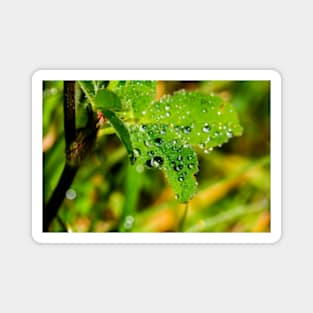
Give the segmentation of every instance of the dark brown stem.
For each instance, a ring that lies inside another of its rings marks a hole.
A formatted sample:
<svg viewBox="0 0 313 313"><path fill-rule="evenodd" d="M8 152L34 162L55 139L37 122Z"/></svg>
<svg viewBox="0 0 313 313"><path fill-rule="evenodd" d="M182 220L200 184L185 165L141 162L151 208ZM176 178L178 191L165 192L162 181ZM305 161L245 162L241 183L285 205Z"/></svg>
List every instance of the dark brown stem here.
<svg viewBox="0 0 313 313"><path fill-rule="evenodd" d="M66 147L65 153L66 155L66 163L58 183L43 211L43 231L48 232L49 227L54 218L56 217L59 209L64 199L66 191L69 189L82 162L90 153L93 147L96 138L97 130L97 120L95 119L91 110L88 113L88 121L86 127L78 130L75 127L75 81L64 81L64 128Z"/></svg>
<svg viewBox="0 0 313 313"><path fill-rule="evenodd" d="M66 191L68 190L71 185L78 170L78 166L70 166L67 161L66 163L61 176L57 185L53 192L53 193L47 204L45 206L43 212L43 231L48 232L49 226L54 218L57 214L60 207L64 199ZM65 151L66 155L66 161L68 158L67 155L70 148L76 137L75 114L75 81L64 81L63 98L64 120L64 130L66 147Z"/></svg>

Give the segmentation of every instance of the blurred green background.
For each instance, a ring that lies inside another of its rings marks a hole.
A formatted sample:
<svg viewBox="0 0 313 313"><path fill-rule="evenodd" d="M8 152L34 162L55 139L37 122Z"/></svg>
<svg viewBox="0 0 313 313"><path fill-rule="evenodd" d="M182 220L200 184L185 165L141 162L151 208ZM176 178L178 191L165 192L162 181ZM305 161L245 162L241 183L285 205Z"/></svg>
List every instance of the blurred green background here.
<svg viewBox="0 0 313 313"><path fill-rule="evenodd" d="M198 90L208 95L213 93L232 103L238 112L240 122L244 129L243 136L232 138L229 142L207 154L196 147L201 168L198 174L199 190L188 206L187 214L184 219L185 206L176 202L173 192L159 170L130 166L125 149L115 134L108 134L105 128L99 132L94 153L83 163L71 187L67 192L65 199L59 211L59 217L63 224L55 219L49 231L64 231L65 224L68 231L77 232L110 232L123 231L146 232L270 232L270 81L203 81L199 82L189 81L158 81L157 98L181 89ZM63 81L45 81L43 85L43 145L44 175L43 179L44 201L47 202L57 184L65 163L65 146L63 124ZM83 127L86 122L85 110L81 104L82 96L80 91L77 87L77 127Z"/></svg>

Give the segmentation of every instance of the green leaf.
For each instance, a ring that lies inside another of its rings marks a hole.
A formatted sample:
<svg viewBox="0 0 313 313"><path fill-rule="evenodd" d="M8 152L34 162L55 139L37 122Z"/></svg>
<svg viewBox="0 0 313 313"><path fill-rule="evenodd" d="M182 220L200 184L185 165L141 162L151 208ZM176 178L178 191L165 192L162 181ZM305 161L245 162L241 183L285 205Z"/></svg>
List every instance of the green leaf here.
<svg viewBox="0 0 313 313"><path fill-rule="evenodd" d="M239 123L237 113L232 105L223 101L220 97L214 96L209 96L196 92L187 92L183 90L176 93L172 96L166 96L159 100L154 102L151 106L142 112L142 119L146 122L167 124L176 134L177 138L181 140L183 144L196 144L207 152L220 145L226 142L233 136L240 136L243 130Z"/></svg>
<svg viewBox="0 0 313 313"><path fill-rule="evenodd" d="M196 154L192 149L190 145L183 144L177 137L175 132L164 124L149 124L140 126L135 125L130 128L131 137L134 148L134 157L135 155L137 165L144 165L149 168L155 168L160 169L164 172L167 179L176 194L179 201L182 202L186 202L196 193L197 183L194 176L198 170L198 162Z"/></svg>
<svg viewBox="0 0 313 313"><path fill-rule="evenodd" d="M109 87L114 92L120 97L122 105L125 110L132 110L134 117L137 118L141 116L142 111L146 109L155 99L156 95L156 91L157 81L137 81L131 80L133 81L116 81L110 82Z"/></svg>
<svg viewBox="0 0 313 313"><path fill-rule="evenodd" d="M96 95L95 86L93 82L94 81L78 81L78 82L80 86L84 92L87 98L93 107L95 106L95 97Z"/></svg>
<svg viewBox="0 0 313 313"><path fill-rule="evenodd" d="M95 101L97 109L101 109L103 108L110 109L116 111L121 109L121 103L119 97L114 93L108 90L104 89L98 91L96 97L95 96Z"/></svg>
<svg viewBox="0 0 313 313"><path fill-rule="evenodd" d="M135 126L131 128L131 138L133 142L135 155L139 164L160 169L164 172L169 183L174 190L180 202L187 202L195 193L197 184L194 176L198 170L198 162L196 154L192 149L192 145L199 145L207 153L215 147L227 142L233 136L237 136L241 135L242 131L236 112L232 105L224 102L221 98L214 96L207 96L197 92L192 92L180 91L171 96L166 96L158 101L154 101L151 105L142 111L141 116L141 120L145 122L141 127Z"/></svg>
<svg viewBox="0 0 313 313"><path fill-rule="evenodd" d="M99 108L99 109L112 125L116 131L120 139L126 148L128 153L128 155L132 163L135 161L134 157L134 153L132 144L129 132L127 128L121 120L116 114L116 113L108 109L104 108Z"/></svg>

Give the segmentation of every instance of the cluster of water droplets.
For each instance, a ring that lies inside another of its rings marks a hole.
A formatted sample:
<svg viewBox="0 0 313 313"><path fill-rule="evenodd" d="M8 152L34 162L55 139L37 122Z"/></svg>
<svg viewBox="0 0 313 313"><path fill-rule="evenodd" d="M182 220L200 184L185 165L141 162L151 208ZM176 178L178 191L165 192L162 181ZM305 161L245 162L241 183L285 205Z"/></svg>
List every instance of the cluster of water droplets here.
<svg viewBox="0 0 313 313"><path fill-rule="evenodd" d="M198 170L197 165L197 159L196 155L188 144L181 142L172 129L163 124L150 124L138 126L140 127L131 131L136 137L135 141L139 141L133 152L136 159L140 159L143 164L148 168L164 169L164 170L172 173L171 175L176 177L177 181L180 183L184 182L188 173L192 175ZM185 127L181 130L189 133L191 131L191 127Z"/></svg>
<svg viewBox="0 0 313 313"><path fill-rule="evenodd" d="M185 155L179 154L176 158L172 158L170 162L171 165L173 169L177 174L178 178L177 178L179 182L183 182L189 171L195 172L194 170L196 167L197 162L196 161L196 157L194 154L190 153L191 154Z"/></svg>
<svg viewBox="0 0 313 313"><path fill-rule="evenodd" d="M208 153L213 150L213 147L217 146L219 147L233 137L233 129L231 125L223 123L224 122L214 122L210 124L210 123L205 122L202 127L200 132L196 133L201 139L201 143L200 141L199 147L204 150L205 153Z"/></svg>
<svg viewBox="0 0 313 313"><path fill-rule="evenodd" d="M152 119L157 123L163 123L168 125L176 133L176 137L184 144L198 144L201 149L206 153L212 151L213 147L220 146L233 137L233 126L228 116L224 117L225 113L227 114L232 113L232 109L229 110L227 106L218 98L213 96L205 96L199 93L180 90L171 96L167 95L161 97L159 101L155 101L148 111L144 111L143 114Z"/></svg>
<svg viewBox="0 0 313 313"><path fill-rule="evenodd" d="M135 125L132 129L131 127L131 132L135 138L135 144L137 141L137 145L133 151L134 157L137 161L138 157L144 163L146 167L151 168L161 168L164 163L164 159L161 154L162 154L162 147L164 143L164 139L162 136L166 133L165 128L158 125L141 125L138 129Z"/></svg>

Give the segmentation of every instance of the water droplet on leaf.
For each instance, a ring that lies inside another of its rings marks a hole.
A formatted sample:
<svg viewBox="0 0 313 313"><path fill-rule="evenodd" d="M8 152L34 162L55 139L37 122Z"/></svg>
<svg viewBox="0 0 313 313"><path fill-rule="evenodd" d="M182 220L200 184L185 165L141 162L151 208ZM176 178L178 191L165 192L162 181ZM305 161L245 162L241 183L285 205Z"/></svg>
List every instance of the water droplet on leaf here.
<svg viewBox="0 0 313 313"><path fill-rule="evenodd" d="M145 166L149 166L147 167L151 168L153 167L153 159L149 159L151 160L147 160L145 164L147 165Z"/></svg>
<svg viewBox="0 0 313 313"><path fill-rule="evenodd" d="M160 131L161 136L162 135L166 134L166 129L165 128L161 128Z"/></svg>
<svg viewBox="0 0 313 313"><path fill-rule="evenodd" d="M232 138L233 135L231 131L228 131L226 134L228 138Z"/></svg>
<svg viewBox="0 0 313 313"><path fill-rule="evenodd" d="M136 148L133 150L134 157L136 158L140 156L141 154L141 153L140 149Z"/></svg>
<svg viewBox="0 0 313 313"><path fill-rule="evenodd" d="M157 156L153 158L153 163L154 167L158 167L162 165L164 161L162 157Z"/></svg>
<svg viewBox="0 0 313 313"><path fill-rule="evenodd" d="M208 133L210 131L210 127L209 127L208 123L205 123L204 127L202 128L203 132Z"/></svg>
<svg viewBox="0 0 313 313"><path fill-rule="evenodd" d="M142 125L139 127L139 131L145 131L147 127L146 125Z"/></svg>
<svg viewBox="0 0 313 313"><path fill-rule="evenodd" d="M154 141L157 146L161 146L163 143L163 139L161 138L156 138Z"/></svg>
<svg viewBox="0 0 313 313"><path fill-rule="evenodd" d="M179 171L183 169L183 165L181 164L177 164L179 165L174 166L174 170L178 172Z"/></svg>
<svg viewBox="0 0 313 313"><path fill-rule="evenodd" d="M190 134L191 132L191 127L187 126L184 128L184 132L187 134Z"/></svg>

